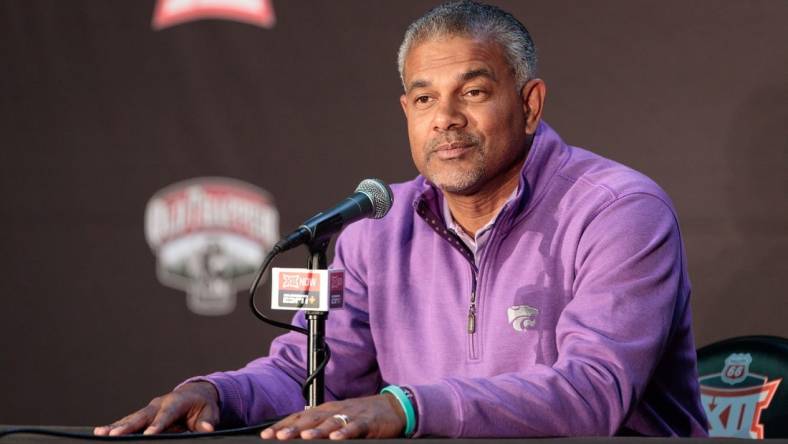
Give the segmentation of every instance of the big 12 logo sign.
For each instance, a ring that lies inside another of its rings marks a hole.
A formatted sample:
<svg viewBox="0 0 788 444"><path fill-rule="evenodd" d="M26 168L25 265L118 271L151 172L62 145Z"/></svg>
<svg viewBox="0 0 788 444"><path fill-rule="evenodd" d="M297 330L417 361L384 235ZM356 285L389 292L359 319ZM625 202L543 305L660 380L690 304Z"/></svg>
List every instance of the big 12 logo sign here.
<svg viewBox="0 0 788 444"><path fill-rule="evenodd" d="M764 427L760 422L761 413L769 406L782 380L778 379L769 381L767 376L749 372L752 356L748 353L734 353L727 357L721 372L702 376L700 380L701 400L709 422L709 435L716 437L731 437L757 439L764 439Z"/></svg>

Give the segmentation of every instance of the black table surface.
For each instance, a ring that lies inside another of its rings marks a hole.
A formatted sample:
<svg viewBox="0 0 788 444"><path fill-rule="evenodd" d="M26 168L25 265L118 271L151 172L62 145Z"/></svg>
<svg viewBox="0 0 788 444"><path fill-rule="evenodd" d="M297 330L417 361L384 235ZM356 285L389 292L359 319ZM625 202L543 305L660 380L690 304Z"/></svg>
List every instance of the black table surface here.
<svg viewBox="0 0 788 444"><path fill-rule="evenodd" d="M413 440L403 439L375 440L373 442L404 443L417 441L426 444L450 444L489 442L497 442L511 444L520 442L532 444L542 443L547 444L619 444L624 443L647 444L695 444L752 442L748 440L727 438L654 438L632 437L574 437L570 438L533 438L501 439L497 438L477 439L438 439L434 438ZM163 439L139 439L139 437L128 437L121 441L116 439L96 441L87 438L69 437L58 437L27 433L13 434L0 437L0 444L22 443L85 442L143 442L162 443L166 442L177 443L185 441L202 441L208 444L257 444L262 442L257 433L251 432L247 434L230 436L217 436L197 438L186 435L181 439L171 439L171 436ZM0 433L10 429L20 429L53 430L73 433L88 434L92 433L92 427L38 426L22 426L0 425ZM781 443L788 444L788 439L769 439L768 443ZM369 442L374 440L358 440L360 442ZM293 440L290 442L301 442L301 440Z"/></svg>

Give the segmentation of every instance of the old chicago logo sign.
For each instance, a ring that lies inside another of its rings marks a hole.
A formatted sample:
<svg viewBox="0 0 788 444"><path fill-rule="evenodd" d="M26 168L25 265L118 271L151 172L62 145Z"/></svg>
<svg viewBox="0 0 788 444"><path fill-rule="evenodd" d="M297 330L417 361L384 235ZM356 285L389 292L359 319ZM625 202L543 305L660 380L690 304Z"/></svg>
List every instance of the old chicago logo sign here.
<svg viewBox="0 0 788 444"><path fill-rule="evenodd" d="M708 418L710 436L764 439L764 429L760 421L762 411L767 409L780 384L782 379L769 380L766 376L753 373L749 370L752 358L750 353L735 353L727 357L721 372L700 377L701 399Z"/></svg>
<svg viewBox="0 0 788 444"><path fill-rule="evenodd" d="M145 214L145 233L147 241L157 258L157 276L162 284L187 292L187 307L195 313L205 315L221 315L229 313L236 307L236 291L247 288L263 258L278 239L278 213L269 194L261 189L240 181L224 178L198 178L174 184L156 193L148 203Z"/></svg>
<svg viewBox="0 0 788 444"><path fill-rule="evenodd" d="M272 28L275 22L275 14L270 0L157 0L152 24L154 29L160 29L191 21L214 18L242 22L266 28Z"/></svg>

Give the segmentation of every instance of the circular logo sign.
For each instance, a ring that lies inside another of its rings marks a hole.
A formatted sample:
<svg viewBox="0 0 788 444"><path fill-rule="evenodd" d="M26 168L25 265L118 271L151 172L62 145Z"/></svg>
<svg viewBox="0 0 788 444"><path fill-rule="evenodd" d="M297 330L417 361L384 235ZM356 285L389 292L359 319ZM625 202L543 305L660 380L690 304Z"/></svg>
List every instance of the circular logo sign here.
<svg viewBox="0 0 788 444"><path fill-rule="evenodd" d="M264 257L279 238L278 228L279 216L269 193L255 186L233 179L216 177L198 178L176 183L157 192L148 202L145 213L145 233L147 241L157 258L157 277L163 285L187 292L187 306L192 312L202 315L226 315L235 309L237 291L248 287Z"/></svg>

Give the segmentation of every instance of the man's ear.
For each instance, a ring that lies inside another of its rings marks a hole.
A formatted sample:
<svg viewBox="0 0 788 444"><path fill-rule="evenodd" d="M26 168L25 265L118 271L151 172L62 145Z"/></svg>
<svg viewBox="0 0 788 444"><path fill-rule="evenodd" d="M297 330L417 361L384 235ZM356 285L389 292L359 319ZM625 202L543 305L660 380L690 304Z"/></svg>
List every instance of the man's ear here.
<svg viewBox="0 0 788 444"><path fill-rule="evenodd" d="M521 95L523 106L523 110L526 120L525 129L526 135L532 135L535 133L542 116L546 94L546 86L544 80L535 78L528 81L523 87L521 91Z"/></svg>
<svg viewBox="0 0 788 444"><path fill-rule="evenodd" d="M405 94L404 94L400 96L400 103L406 119L407 119L407 98Z"/></svg>

